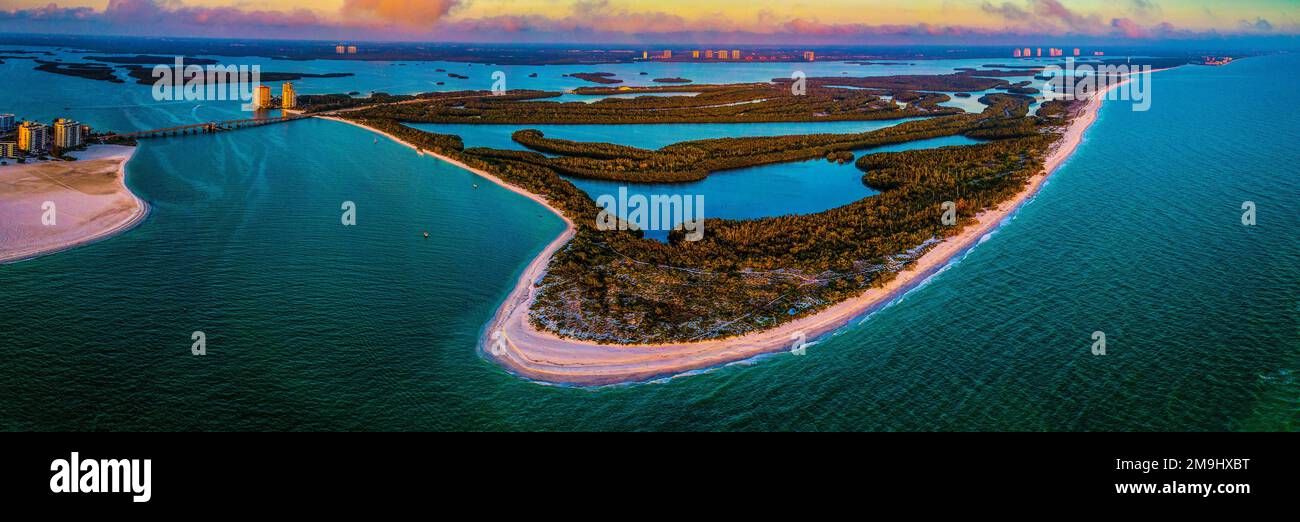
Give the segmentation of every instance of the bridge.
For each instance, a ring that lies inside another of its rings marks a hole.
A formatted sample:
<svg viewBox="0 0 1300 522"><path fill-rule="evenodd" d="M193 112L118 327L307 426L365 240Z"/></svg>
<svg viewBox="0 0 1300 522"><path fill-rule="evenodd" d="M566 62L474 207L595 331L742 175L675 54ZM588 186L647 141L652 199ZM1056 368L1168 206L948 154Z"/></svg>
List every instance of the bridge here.
<svg viewBox="0 0 1300 522"><path fill-rule="evenodd" d="M137 139L213 133L285 122L308 118L311 116L296 114L288 114L283 116L268 118L253 118L202 123L125 133L120 133L101 137L99 141L105 141L117 138L132 138Z"/></svg>

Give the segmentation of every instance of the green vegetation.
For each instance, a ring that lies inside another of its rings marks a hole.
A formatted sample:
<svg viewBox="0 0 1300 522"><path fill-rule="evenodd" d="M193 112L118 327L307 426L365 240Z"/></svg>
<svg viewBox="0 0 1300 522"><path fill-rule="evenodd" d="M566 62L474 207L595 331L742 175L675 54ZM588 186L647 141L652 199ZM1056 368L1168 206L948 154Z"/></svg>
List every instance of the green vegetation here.
<svg viewBox="0 0 1300 522"><path fill-rule="evenodd" d="M576 73L567 75L567 76L594 83L605 84L615 84L622 83L622 80L612 78L615 74L604 72L599 72L595 73Z"/></svg>
<svg viewBox="0 0 1300 522"><path fill-rule="evenodd" d="M98 63L66 63L35 59L36 65L35 70L57 74L113 83L124 83L124 81L117 77L111 67Z"/></svg>
<svg viewBox="0 0 1300 522"><path fill-rule="evenodd" d="M888 281L942 239L958 233L980 213L1013 197L1041 170L1044 157L1072 108L1063 102L1045 102L1036 118L1027 115L1030 98L1014 94L987 94L979 100L989 106L982 113L928 112L926 107L948 99L947 94L915 93L915 89L981 90L1010 84L1003 80L957 75L869 79L870 87L844 90L809 80L808 96L791 96L783 85L692 86L698 97L609 100L592 104L525 102L461 93L445 93L411 102L363 108L343 114L425 149L446 155L542 197L571 220L577 228L575 238L556 254L541 281L531 317L536 326L563 336L609 343L661 342L721 338L765 329L818 311ZM841 162L854 161L854 151L864 151L855 163L864 173L862 182L880 194L825 212L747 220L706 219L703 240L686 242L683 230L671 232L667 243L644 238L639 231L601 231L595 227L598 209L591 197L562 176L630 182L693 182L721 170L820 158ZM513 140L542 152L465 148L459 137L422 131L403 125L403 121L586 123L662 122L662 113L693 120L789 117L796 121L820 121L817 110L867 117L875 113L934 116L870 132L714 139L674 143L656 151L614 144L551 139L535 129L516 132ZM976 145L890 153L870 153L872 147L949 135L963 135L990 141ZM910 101L908 108L876 106L883 91ZM955 202L958 225L942 224L943 202ZM756 103L709 109L720 99L764 99ZM836 83L863 81L835 77Z"/></svg>
<svg viewBox="0 0 1300 522"><path fill-rule="evenodd" d="M615 94L661 92L696 92L696 96L648 96L629 99L609 98L591 104L579 102L563 103L528 101L544 97L539 92L523 98L508 96L467 96L462 93L454 99L430 99L430 103L415 103L367 108L365 117L425 123L518 124L593 124L793 122L897 119L910 117L960 114L962 110L937 105L950 99L946 94L934 93L894 92L895 99L909 104L906 108L879 97L886 91L828 88L812 85L805 95L796 95L788 84L773 83L718 86L676 86L660 88L598 89L578 89L579 94ZM1000 85L1001 80L975 79L975 85Z"/></svg>

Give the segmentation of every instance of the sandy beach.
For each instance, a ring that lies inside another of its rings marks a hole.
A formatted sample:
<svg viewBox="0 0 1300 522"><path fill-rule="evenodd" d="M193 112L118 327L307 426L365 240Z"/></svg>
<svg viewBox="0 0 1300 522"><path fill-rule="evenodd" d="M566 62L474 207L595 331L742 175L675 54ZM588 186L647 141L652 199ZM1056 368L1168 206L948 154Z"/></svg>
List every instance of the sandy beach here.
<svg viewBox="0 0 1300 522"><path fill-rule="evenodd" d="M148 206L125 186L125 165L136 151L135 147L95 145L84 151L72 153L79 161L49 161L0 167L0 263L15 262L66 250L110 237L133 228L147 216ZM44 220L46 201L54 204L54 223L48 226Z"/></svg>
<svg viewBox="0 0 1300 522"><path fill-rule="evenodd" d="M811 343L882 307L928 279L955 258L969 250L1037 192L1045 181L1078 146L1087 128L1095 121L1105 91L1089 100L1045 161L1044 171L1030 180L1023 191L994 209L984 211L960 233L939 243L886 285L837 304L821 312L769 330L726 339L672 344L636 345L606 345L561 338L549 332L536 330L529 321L529 310L536 296L535 282L541 279L554 253L572 238L575 230L571 222L541 198L510 185L488 173L432 152L424 151L537 201L565 220L568 227L531 262L483 332L477 349L512 373L536 381L562 385L595 386L646 381L714 367L791 349L800 336ZM418 150L391 135L357 123L330 117L324 118L363 127Z"/></svg>

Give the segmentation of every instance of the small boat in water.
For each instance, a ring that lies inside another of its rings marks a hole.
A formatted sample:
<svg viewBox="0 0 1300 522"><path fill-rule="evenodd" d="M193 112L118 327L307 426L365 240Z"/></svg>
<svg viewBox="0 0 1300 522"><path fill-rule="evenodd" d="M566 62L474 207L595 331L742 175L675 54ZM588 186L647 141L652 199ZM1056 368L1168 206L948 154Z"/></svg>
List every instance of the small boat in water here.
<svg viewBox="0 0 1300 522"><path fill-rule="evenodd" d="M429 237L429 233L426 231L424 232L423 233L423 237L426 239L430 238Z"/></svg>

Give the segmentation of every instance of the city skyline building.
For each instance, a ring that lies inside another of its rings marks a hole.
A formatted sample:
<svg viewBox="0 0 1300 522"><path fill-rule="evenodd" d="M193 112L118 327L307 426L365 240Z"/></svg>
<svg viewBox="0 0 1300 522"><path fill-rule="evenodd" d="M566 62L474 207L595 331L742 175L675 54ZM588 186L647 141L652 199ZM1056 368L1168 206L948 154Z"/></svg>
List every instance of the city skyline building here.
<svg viewBox="0 0 1300 522"><path fill-rule="evenodd" d="M49 151L51 139L49 127L41 123L30 121L25 121L18 128L18 148L21 150L30 154L37 154Z"/></svg>
<svg viewBox="0 0 1300 522"><path fill-rule="evenodd" d="M64 118L60 118L55 120L53 127L53 146L60 150L74 149L83 145L82 125L76 121Z"/></svg>

